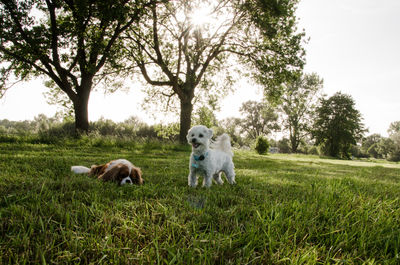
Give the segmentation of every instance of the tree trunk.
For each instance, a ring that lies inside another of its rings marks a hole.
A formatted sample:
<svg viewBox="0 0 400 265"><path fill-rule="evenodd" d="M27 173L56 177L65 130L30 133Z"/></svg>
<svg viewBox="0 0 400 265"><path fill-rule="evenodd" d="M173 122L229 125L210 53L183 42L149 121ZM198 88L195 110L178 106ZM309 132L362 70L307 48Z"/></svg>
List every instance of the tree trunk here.
<svg viewBox="0 0 400 265"><path fill-rule="evenodd" d="M293 133L291 133L290 137L291 149L292 153L297 153L298 145L299 147L299 142L297 138L296 132L295 129Z"/></svg>
<svg viewBox="0 0 400 265"><path fill-rule="evenodd" d="M74 103L75 121L75 131L78 133L86 132L87 133L89 129L88 112L88 97L87 99L83 98L78 98L76 102Z"/></svg>
<svg viewBox="0 0 400 265"><path fill-rule="evenodd" d="M188 100L182 100L181 98L181 103L180 122L180 127L179 142L184 145L187 141L186 137L189 130L191 126L191 119L193 107L193 105L190 99Z"/></svg>
<svg viewBox="0 0 400 265"><path fill-rule="evenodd" d="M89 130L88 109L89 96L90 94L91 86L90 81L88 84L84 85L87 82L81 82L83 83L78 91L80 91L77 96L74 102L73 101L74 106L75 118L75 131L78 133L83 133L81 132L87 133Z"/></svg>

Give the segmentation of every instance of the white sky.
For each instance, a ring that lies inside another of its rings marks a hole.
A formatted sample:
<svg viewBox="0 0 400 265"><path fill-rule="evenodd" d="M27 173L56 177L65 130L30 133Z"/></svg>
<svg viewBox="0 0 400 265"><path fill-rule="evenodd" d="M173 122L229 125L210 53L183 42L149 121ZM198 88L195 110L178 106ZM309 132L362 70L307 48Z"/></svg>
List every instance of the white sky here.
<svg viewBox="0 0 400 265"><path fill-rule="evenodd" d="M305 72L315 72L324 79L324 91L330 96L338 91L352 95L356 103L356 107L363 116L365 125L369 128L369 133L379 133L387 137L387 130L391 122L400 120L400 85L399 81L400 73L400 0L302 0L299 6L297 14L300 20L299 28L304 28L307 35L312 39L306 47L307 53L307 64L305 68Z"/></svg>
<svg viewBox="0 0 400 265"><path fill-rule="evenodd" d="M338 91L351 95L356 103L356 107L363 115L365 126L370 129L368 134L379 133L386 137L389 124L400 119L400 49L400 0L302 0L299 5L297 16L299 20L299 29L305 29L306 33L310 40L306 46L307 54L307 64L305 68L305 73L315 72L324 79L324 91L329 97ZM27 83L21 83L10 89L0 101L0 119L19 120L34 119L40 112L53 117L58 107L48 105L42 94L45 90L42 80L34 80ZM141 101L143 96L140 90L140 85L133 85L129 92L119 92L109 95L105 95L100 92L92 92L89 104L89 119L93 121L102 117L118 121L122 121L134 114L150 124L157 121L141 110ZM216 115L219 119L231 116L239 116L239 109L243 101L261 99L261 95L252 86L242 82L237 85L235 94L223 99L221 105L221 112Z"/></svg>

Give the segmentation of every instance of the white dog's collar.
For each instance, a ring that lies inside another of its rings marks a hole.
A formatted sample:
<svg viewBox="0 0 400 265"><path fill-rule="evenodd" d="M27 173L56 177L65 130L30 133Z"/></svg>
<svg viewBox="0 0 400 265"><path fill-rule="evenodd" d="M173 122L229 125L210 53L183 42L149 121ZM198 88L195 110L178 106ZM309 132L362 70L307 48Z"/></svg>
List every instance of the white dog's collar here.
<svg viewBox="0 0 400 265"><path fill-rule="evenodd" d="M193 154L193 157L195 161L202 161L208 156L208 152L205 153L201 155L197 156ZM192 163L192 167L197 168L199 168L199 165L196 163Z"/></svg>
<svg viewBox="0 0 400 265"><path fill-rule="evenodd" d="M201 161L205 159L208 155L208 152L205 153L201 155L197 156L193 154L193 157L195 161Z"/></svg>

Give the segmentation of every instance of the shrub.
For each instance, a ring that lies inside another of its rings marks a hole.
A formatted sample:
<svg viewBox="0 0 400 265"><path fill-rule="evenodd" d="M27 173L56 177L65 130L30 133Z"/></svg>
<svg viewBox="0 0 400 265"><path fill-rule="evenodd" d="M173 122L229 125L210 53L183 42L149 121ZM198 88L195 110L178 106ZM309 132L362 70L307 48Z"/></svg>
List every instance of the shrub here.
<svg viewBox="0 0 400 265"><path fill-rule="evenodd" d="M155 132L157 132L157 137L168 140L172 141L176 141L178 138L179 134L179 130L180 126L179 123L169 123L171 124L164 125L160 124L155 126Z"/></svg>
<svg viewBox="0 0 400 265"><path fill-rule="evenodd" d="M136 136L141 139L146 138L156 139L158 138L157 133L154 126L152 125L143 124L138 128L136 132Z"/></svg>
<svg viewBox="0 0 400 265"><path fill-rule="evenodd" d="M308 151L308 154L313 155L320 155L318 148L315 146L311 146Z"/></svg>
<svg viewBox="0 0 400 265"><path fill-rule="evenodd" d="M366 153L364 152L363 151L360 145L352 145L350 151L351 156L358 158L367 158L370 156Z"/></svg>
<svg viewBox="0 0 400 265"><path fill-rule="evenodd" d="M398 150L397 152L393 152L389 154L388 159L389 161L396 162L400 162L400 153Z"/></svg>
<svg viewBox="0 0 400 265"><path fill-rule="evenodd" d="M378 145L379 144L375 143L369 147L367 151L367 153L371 156L375 158L381 158L381 157L378 151Z"/></svg>
<svg viewBox="0 0 400 265"><path fill-rule="evenodd" d="M278 141L278 147L280 152L283 153L290 153L290 149L289 140L290 139L284 138Z"/></svg>
<svg viewBox="0 0 400 265"><path fill-rule="evenodd" d="M267 153L270 146L268 139L267 139L262 136L258 136L256 140L255 149L256 150L258 154L265 154Z"/></svg>

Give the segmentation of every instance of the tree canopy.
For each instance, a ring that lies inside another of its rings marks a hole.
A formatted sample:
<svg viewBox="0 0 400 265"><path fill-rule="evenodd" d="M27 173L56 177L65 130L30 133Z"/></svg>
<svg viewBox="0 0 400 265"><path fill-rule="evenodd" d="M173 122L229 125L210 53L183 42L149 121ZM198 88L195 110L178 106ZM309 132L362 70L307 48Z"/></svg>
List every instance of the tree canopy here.
<svg viewBox="0 0 400 265"><path fill-rule="evenodd" d="M117 58L122 45L119 41L121 33L129 27L133 22L138 21L145 9L152 1L107 0L103 1L71 0L43 0L39 1L7 0L0 0L0 59L2 63L1 68L0 90L1 94L9 87L13 76L23 81L36 76L45 76L50 81L46 84L52 87L55 94L62 91L62 95L67 95L67 100L72 102L75 114L75 125L78 130L88 131L88 103L90 92L95 85L106 73L101 71L106 64L113 64L113 59Z"/></svg>
<svg viewBox="0 0 400 265"><path fill-rule="evenodd" d="M278 115L275 111L275 108L269 104L261 102L252 101L248 101L243 103L242 107L240 108L240 112L245 116L241 121L241 126L243 131L247 134L249 138L254 139L260 136L266 136L272 132L280 129L278 122Z"/></svg>
<svg viewBox="0 0 400 265"><path fill-rule="evenodd" d="M400 121L396 121L391 123L388 130L387 131L389 135L394 135L392 134L400 133Z"/></svg>
<svg viewBox="0 0 400 265"><path fill-rule="evenodd" d="M328 99L322 98L320 101L320 105L316 110L316 116L313 125L312 135L318 145L322 145L325 154L333 157L346 158L350 158L350 150L351 146L356 144L362 137L365 131L360 112L355 107L355 102L351 96L338 92Z"/></svg>
<svg viewBox="0 0 400 265"><path fill-rule="evenodd" d="M46 76L46 85L52 88L51 93L58 96L55 101L61 104L72 103L75 115L75 123L78 130L88 130L88 104L90 93L94 87L111 73L118 74L126 66L130 70L135 66L148 84L152 85L147 90L153 99L164 102L177 102L180 107L180 139L184 141L186 133L190 126L194 102L205 101L209 105L216 104L223 95L232 88L232 64L240 63L250 70L253 77L269 91L272 83L277 84L295 76L304 65L304 50L301 45L305 33L298 33L294 14L298 0L281 1L277 0L201 0L188 1L182 0L170 1L142 0L134 1L124 0L110 1L64 0L14 1L0 0L0 49L1 69L0 90L2 94L9 87L13 77L23 80L38 76Z"/></svg>
<svg viewBox="0 0 400 265"><path fill-rule="evenodd" d="M147 90L153 101L169 104L178 104L180 108L180 140L184 142L187 131L190 127L193 105L197 100L207 103L215 103L231 88L232 70L229 66L233 62L240 62L247 67L251 68L254 77L267 88L269 83L279 83L298 70L303 66L304 61L301 43L304 34L296 33L294 12L297 1L258 0L254 1L209 0L205 1L192 1L176 0L157 5L153 5L145 20L132 26L130 30L126 32L128 44L126 49L130 60L134 61L145 81L152 86ZM196 22L196 16L205 15L208 20L201 23ZM225 82L217 84L221 71L225 71ZM197 13L206 8L204 14Z"/></svg>
<svg viewBox="0 0 400 265"><path fill-rule="evenodd" d="M313 73L314 74L304 74L299 78L295 80L287 82L283 85L279 108L283 114L283 126L289 133L289 137L291 149L292 152L296 153L300 143L309 132L311 128L310 127L312 123L312 117L318 101L319 93L322 91L323 81L317 74Z"/></svg>

